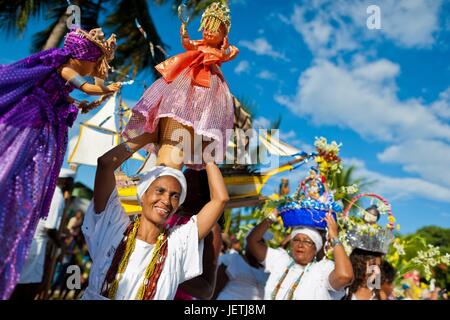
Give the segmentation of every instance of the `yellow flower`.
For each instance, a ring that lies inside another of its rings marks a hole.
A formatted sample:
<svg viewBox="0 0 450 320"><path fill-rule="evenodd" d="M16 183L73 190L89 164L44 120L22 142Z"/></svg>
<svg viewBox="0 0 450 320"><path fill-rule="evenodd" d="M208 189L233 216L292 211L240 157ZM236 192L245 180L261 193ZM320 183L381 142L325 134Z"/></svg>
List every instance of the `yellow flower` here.
<svg viewBox="0 0 450 320"><path fill-rule="evenodd" d="M389 223L393 224L394 222L395 224L396 219L394 218L396 217L390 216L388 218Z"/></svg>
<svg viewBox="0 0 450 320"><path fill-rule="evenodd" d="M398 232L400 229L400 224L397 224L396 229Z"/></svg>
<svg viewBox="0 0 450 320"><path fill-rule="evenodd" d="M269 198L271 200L279 200L280 198L279 194L273 193L275 194L270 195Z"/></svg>

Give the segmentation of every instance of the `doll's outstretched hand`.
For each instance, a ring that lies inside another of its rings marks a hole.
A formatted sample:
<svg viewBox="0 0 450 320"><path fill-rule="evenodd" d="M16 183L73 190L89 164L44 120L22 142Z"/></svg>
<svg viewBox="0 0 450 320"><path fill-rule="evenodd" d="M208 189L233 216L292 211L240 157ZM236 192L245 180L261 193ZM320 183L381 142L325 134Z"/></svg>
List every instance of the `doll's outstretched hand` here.
<svg viewBox="0 0 450 320"><path fill-rule="evenodd" d="M115 92L119 90L120 90L121 86L121 83L117 82L115 83L113 83L107 86L108 90L111 92Z"/></svg>
<svg viewBox="0 0 450 320"><path fill-rule="evenodd" d="M228 36L225 36L223 42L223 43L221 47L222 50L227 50L229 47Z"/></svg>
<svg viewBox="0 0 450 320"><path fill-rule="evenodd" d="M228 36L225 36L225 38L223 38L223 43L221 48L220 49L226 54L228 54L229 50L228 49L230 48L230 44L228 42Z"/></svg>
<svg viewBox="0 0 450 320"><path fill-rule="evenodd" d="M180 28L180 34L183 38L188 37L189 37L186 26L184 25L186 24L182 24Z"/></svg>

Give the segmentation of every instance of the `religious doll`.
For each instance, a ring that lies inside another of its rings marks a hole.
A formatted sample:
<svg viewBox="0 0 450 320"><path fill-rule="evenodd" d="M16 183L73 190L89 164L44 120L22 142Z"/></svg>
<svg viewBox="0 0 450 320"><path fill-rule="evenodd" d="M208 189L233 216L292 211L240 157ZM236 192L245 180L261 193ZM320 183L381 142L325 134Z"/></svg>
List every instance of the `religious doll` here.
<svg viewBox="0 0 450 320"><path fill-rule="evenodd" d="M124 131L125 138L129 139L145 133L152 133L152 139L148 151L158 150L158 165L162 164L179 169L185 164L194 169L202 169L204 157L192 159L192 154L198 150L204 151L208 144L203 141L207 140L213 145L214 160L221 162L227 143L226 129L233 129L233 101L232 96L220 68L221 64L235 58L239 51L236 47L228 44L228 35L231 27L230 12L228 7L220 2L214 2L203 13L199 30L203 30L203 40L190 40L185 26L186 19L181 28L181 42L186 52L172 57L155 67L163 77L154 82L133 109L133 114ZM184 143L180 148L178 137L182 133L189 143ZM202 143L194 145L194 140Z"/></svg>
<svg viewBox="0 0 450 320"><path fill-rule="evenodd" d="M77 117L78 110L74 100L68 94L76 88L90 95L103 95L112 93L120 89L120 84L115 83L108 86L87 83L83 76L92 76L103 80L108 76L109 62L113 59L115 48L115 35L106 40L101 29L95 29L88 32L78 29L67 34L63 48L54 48L34 54L13 64L0 66L0 299L7 299L17 282L39 219L47 216L66 149L69 128ZM85 110L90 108L85 104L81 107Z"/></svg>

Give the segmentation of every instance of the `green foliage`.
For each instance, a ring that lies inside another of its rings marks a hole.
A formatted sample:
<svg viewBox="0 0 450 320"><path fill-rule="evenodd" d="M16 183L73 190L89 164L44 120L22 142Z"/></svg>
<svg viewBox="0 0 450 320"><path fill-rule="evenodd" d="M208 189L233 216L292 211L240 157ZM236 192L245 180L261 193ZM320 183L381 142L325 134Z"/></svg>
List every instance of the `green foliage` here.
<svg viewBox="0 0 450 320"><path fill-rule="evenodd" d="M396 238L386 258L397 270L396 284L400 287L403 275L414 270L418 270L422 278L428 282L433 277L436 281L436 285L441 288L450 289L449 259L448 242L443 242L449 235L450 229L431 226L422 228L412 234Z"/></svg>

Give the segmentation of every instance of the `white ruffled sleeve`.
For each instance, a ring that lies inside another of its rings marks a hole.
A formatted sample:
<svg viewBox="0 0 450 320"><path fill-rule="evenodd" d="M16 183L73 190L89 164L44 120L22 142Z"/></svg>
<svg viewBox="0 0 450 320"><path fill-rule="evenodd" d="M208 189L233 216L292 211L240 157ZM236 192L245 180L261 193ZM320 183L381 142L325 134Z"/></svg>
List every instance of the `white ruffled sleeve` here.
<svg viewBox="0 0 450 320"><path fill-rule="evenodd" d="M119 200L117 188L115 188L111 194L104 211L98 214L95 213L93 200L90 204L84 218L82 229L89 251L91 257L94 262L101 252L112 244L116 244L122 238L125 231L130 222L130 218L126 214Z"/></svg>
<svg viewBox="0 0 450 320"><path fill-rule="evenodd" d="M179 264L181 276L180 283L191 279L201 274L202 274L203 240L198 239L197 216L194 215L186 224L177 226L171 230L169 237L169 246L175 246L177 254L179 258Z"/></svg>

